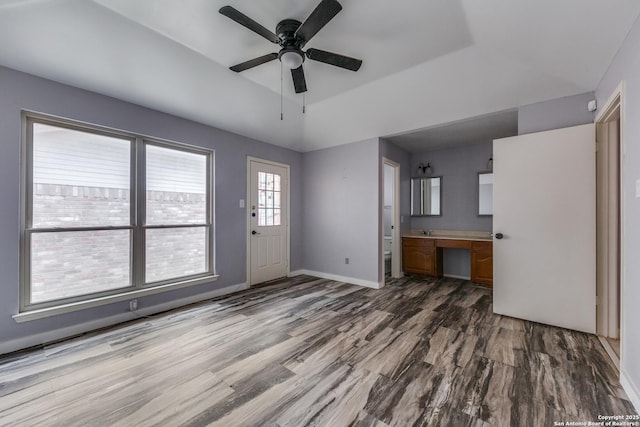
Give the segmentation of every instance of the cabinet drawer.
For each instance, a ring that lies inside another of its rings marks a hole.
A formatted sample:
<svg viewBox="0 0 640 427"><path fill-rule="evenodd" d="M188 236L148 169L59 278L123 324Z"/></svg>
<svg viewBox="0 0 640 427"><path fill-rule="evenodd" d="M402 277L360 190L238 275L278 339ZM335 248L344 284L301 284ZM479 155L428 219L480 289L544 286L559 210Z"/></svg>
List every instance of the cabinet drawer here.
<svg viewBox="0 0 640 427"><path fill-rule="evenodd" d="M472 250L477 251L488 251L492 252L493 243L489 241L473 241L471 246Z"/></svg>
<svg viewBox="0 0 640 427"><path fill-rule="evenodd" d="M471 247L471 241L467 240L444 239L438 239L436 243L437 247L447 248L470 249Z"/></svg>
<svg viewBox="0 0 640 427"><path fill-rule="evenodd" d="M434 248L435 246L435 239L415 237L402 237L403 246Z"/></svg>

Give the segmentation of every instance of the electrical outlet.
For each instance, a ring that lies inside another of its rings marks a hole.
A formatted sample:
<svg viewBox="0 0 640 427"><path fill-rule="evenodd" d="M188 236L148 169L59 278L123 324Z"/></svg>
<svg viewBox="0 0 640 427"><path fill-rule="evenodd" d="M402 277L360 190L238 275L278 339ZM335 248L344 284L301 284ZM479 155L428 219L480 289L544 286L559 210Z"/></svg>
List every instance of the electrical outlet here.
<svg viewBox="0 0 640 427"><path fill-rule="evenodd" d="M345 264L349 264L350 261L348 257L346 257L345 260Z"/></svg>
<svg viewBox="0 0 640 427"><path fill-rule="evenodd" d="M136 311L138 307L138 303L137 299L136 299L129 301L129 310L132 311Z"/></svg>
<svg viewBox="0 0 640 427"><path fill-rule="evenodd" d="M636 181L636 187L635 196L636 198L640 198L640 179L639 179L637 180Z"/></svg>

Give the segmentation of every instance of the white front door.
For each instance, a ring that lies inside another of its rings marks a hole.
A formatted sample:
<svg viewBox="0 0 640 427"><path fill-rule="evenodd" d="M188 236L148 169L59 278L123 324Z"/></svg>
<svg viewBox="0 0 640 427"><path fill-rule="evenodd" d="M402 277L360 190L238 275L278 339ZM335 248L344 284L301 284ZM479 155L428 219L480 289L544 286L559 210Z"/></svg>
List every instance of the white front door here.
<svg viewBox="0 0 640 427"><path fill-rule="evenodd" d="M593 124L496 140L493 145L494 173L494 312L514 317L591 333L595 332L596 315L595 262L596 202L595 187L595 128Z"/></svg>
<svg viewBox="0 0 640 427"><path fill-rule="evenodd" d="M288 265L288 238L287 234L288 216L288 167L254 159L249 159L249 204L248 208L249 218L249 284L252 285L286 276Z"/></svg>

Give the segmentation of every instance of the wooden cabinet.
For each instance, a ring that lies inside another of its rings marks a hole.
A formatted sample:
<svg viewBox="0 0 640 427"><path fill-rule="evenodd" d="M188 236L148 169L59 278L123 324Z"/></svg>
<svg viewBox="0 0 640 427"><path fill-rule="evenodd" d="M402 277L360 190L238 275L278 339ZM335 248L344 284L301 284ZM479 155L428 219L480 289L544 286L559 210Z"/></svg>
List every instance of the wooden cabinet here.
<svg viewBox="0 0 640 427"><path fill-rule="evenodd" d="M492 286L493 282L493 255L492 242L473 241L471 245L471 281L477 283Z"/></svg>
<svg viewBox="0 0 640 427"><path fill-rule="evenodd" d="M418 274L434 276L439 276L441 271L441 257L437 256L435 241L434 239L420 238L404 237L402 241L402 253L403 271L410 274Z"/></svg>
<svg viewBox="0 0 640 427"><path fill-rule="evenodd" d="M482 285L493 286L493 242L486 241L459 239L439 239L419 237L402 237L402 269L405 273L441 277L442 273L443 248L462 249L469 249L471 253L471 281Z"/></svg>
<svg viewBox="0 0 640 427"><path fill-rule="evenodd" d="M468 249L471 253L471 281L475 283L489 286L493 286L493 243L489 241L483 241L460 239L444 239L413 237L402 237L402 268L405 273L440 277L443 272L443 248Z"/></svg>

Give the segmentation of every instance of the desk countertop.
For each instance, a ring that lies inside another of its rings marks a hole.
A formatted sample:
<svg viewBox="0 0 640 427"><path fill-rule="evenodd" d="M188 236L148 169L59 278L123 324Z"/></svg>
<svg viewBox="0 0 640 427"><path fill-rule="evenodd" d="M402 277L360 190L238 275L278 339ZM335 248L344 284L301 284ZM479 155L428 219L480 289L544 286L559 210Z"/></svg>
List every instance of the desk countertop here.
<svg viewBox="0 0 640 427"><path fill-rule="evenodd" d="M402 234L402 237L419 238L433 239L452 240L486 241L490 242L493 240L491 232L481 231L448 230L411 230Z"/></svg>

